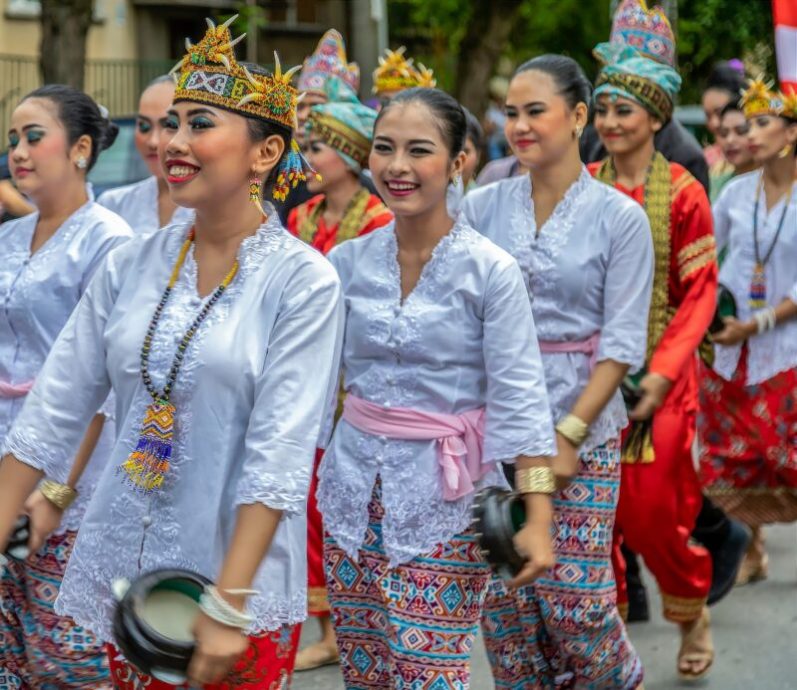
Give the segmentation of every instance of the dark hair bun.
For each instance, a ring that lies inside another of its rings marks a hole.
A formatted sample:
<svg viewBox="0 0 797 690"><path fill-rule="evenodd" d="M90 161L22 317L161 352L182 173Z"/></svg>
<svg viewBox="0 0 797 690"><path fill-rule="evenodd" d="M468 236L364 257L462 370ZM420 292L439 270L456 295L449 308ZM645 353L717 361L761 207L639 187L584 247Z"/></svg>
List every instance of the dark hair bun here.
<svg viewBox="0 0 797 690"><path fill-rule="evenodd" d="M110 148L116 140L120 130L118 125L110 120L106 120L107 125L103 136L100 148L103 150Z"/></svg>

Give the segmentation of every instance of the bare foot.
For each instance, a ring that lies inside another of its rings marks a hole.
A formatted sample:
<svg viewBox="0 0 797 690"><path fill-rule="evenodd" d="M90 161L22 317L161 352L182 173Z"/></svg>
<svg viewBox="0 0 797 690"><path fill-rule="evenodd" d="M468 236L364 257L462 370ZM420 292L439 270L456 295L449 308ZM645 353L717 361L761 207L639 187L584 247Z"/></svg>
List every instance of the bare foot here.
<svg viewBox="0 0 797 690"><path fill-rule="evenodd" d="M334 643L330 645L327 641L323 640L311 645L299 651L296 658L295 671L303 671L316 669L325 666L335 664L339 662L338 651Z"/></svg>
<svg viewBox="0 0 797 690"><path fill-rule="evenodd" d="M714 661L714 648L711 634L710 621L710 616L708 608L704 607L700 617L694 621L680 624L682 640L678 656L678 672L681 679L686 680L695 680L705 677L708 673Z"/></svg>
<svg viewBox="0 0 797 690"><path fill-rule="evenodd" d="M765 549L765 542L762 529L761 527L752 527L753 537L740 567L736 582L736 586L742 586L767 579L768 575L768 555Z"/></svg>

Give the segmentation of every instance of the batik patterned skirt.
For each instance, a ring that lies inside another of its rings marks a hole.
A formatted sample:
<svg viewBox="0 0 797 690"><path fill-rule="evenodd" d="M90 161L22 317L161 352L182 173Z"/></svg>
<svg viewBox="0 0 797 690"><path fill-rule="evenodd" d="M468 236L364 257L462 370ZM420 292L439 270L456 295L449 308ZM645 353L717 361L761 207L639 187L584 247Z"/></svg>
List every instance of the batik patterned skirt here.
<svg viewBox="0 0 797 690"><path fill-rule="evenodd" d="M378 487L369 505L369 525L358 559L352 559L328 536L325 542L325 557L330 603L346 688L361 690L465 690L469 688L470 670L469 663L489 574L488 566L482 558L474 536L467 532L406 563L391 568L382 545L382 508Z"/></svg>
<svg viewBox="0 0 797 690"><path fill-rule="evenodd" d="M531 585L510 591L499 577L493 577L486 597L482 627L496 688L502 690L548 690L570 688L581 690L633 690L642 682L641 662L628 637L617 606L616 590L611 561L612 536L620 482L620 439L581 455L578 474L568 487L554 495L554 517L556 565Z"/></svg>
<svg viewBox="0 0 797 690"><path fill-rule="evenodd" d="M88 631L55 613L53 608L76 535L75 531L49 537L41 550L24 561L10 559L0 581L0 688L7 689L66 690L73 688L87 688L101 690L111 688L110 677L104 646Z"/></svg>
<svg viewBox="0 0 797 690"><path fill-rule="evenodd" d="M753 526L774 522L789 522L797 520L797 369L787 370L764 382L746 386L747 354L744 348L739 364L731 381L726 381L705 364L701 364L700 398L701 408L698 423L700 446L700 474L705 493L718 505L730 514Z"/></svg>
<svg viewBox="0 0 797 690"><path fill-rule="evenodd" d="M284 626L279 631L269 632L249 637L249 648L230 674L222 683L204 686L204 690L289 690L301 629L300 625ZM108 654L113 682L113 689L118 690L187 690L191 687L186 684L177 686L159 681L141 673L124 660L115 647L108 645Z"/></svg>

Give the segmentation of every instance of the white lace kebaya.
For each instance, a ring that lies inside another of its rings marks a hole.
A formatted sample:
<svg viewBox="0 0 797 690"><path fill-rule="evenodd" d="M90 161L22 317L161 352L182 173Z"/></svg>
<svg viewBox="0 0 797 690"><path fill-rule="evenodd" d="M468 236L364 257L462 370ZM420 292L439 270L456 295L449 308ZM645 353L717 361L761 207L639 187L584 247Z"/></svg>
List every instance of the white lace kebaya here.
<svg viewBox="0 0 797 690"><path fill-rule="evenodd" d="M151 176L139 182L105 191L97 198L97 203L113 211L126 220L137 235L148 235L158 230L161 226L159 219L157 177ZM168 225L190 222L193 217L193 210L177 206Z"/></svg>
<svg viewBox="0 0 797 690"><path fill-rule="evenodd" d="M466 196L460 211L473 226L516 258L524 275L539 339L555 343L583 341L599 333L598 361L609 359L629 365L634 372L645 363L647 324L653 277L653 249L649 222L641 206L611 187L595 180L584 168L579 178L568 190L542 228L537 231L529 175L506 179L475 190ZM556 422L570 412L590 378L590 357L582 353L542 353L549 396ZM581 452L587 452L617 437L628 422L624 403L618 390L593 424Z"/></svg>
<svg viewBox="0 0 797 690"><path fill-rule="evenodd" d="M486 407L483 461L513 461L518 455L549 456L554 454L553 428L532 316L516 261L460 220L434 250L411 294L403 302L394 222L366 236L343 243L328 255L342 279L347 316L343 360L345 390L376 405L456 415ZM470 522L472 494L451 502L444 499L435 441L410 441L370 435L341 420L320 466L318 500L325 527L342 549L356 558L368 524L367 506L378 478L385 512L382 527L386 554L393 565L406 562L463 532ZM475 487L506 484L500 468L492 469Z"/></svg>
<svg viewBox="0 0 797 690"><path fill-rule="evenodd" d="M190 227L177 224L145 238L137 237L108 257L60 337L9 437L9 449L21 460L57 478L65 474L88 417L112 386L117 398L117 441L82 523L55 608L107 641L111 640L112 581L164 567L186 568L216 579L230 542L239 505L259 503L285 512L269 552L254 580L249 609L255 620L252 631L275 630L283 624L300 622L306 616L306 499L321 422L335 393L343 320L339 281L333 267L321 256L283 229L272 209L269 221L240 245L238 274L202 323L187 350L170 399L176 407L174 453L162 488L148 494L132 489L119 469L136 445L145 408L151 401L138 373L142 340ZM160 319L151 348L149 370L155 387L161 391L180 340L208 299L197 296L197 266L191 250Z"/></svg>
<svg viewBox="0 0 797 690"><path fill-rule="evenodd" d="M713 207L715 230L718 252L727 247L727 254L720 271L719 282L730 290L736 301L738 319L747 322L753 315L749 304L750 286L756 261L753 240L753 215L757 190L761 181L761 171L755 171L735 178L726 185ZM767 302L768 306L776 306L786 297L797 303L797 189L767 211L763 192L758 206L758 230L759 256L763 259L772 246L780 219L786 211L780 236L764 268ZM779 373L797 367L797 319L793 319L767 332L754 336L748 340L747 385L754 385L770 379ZM714 370L724 379L731 380L738 364L742 345L726 346L715 344Z"/></svg>
<svg viewBox="0 0 797 690"><path fill-rule="evenodd" d="M58 335L88 286L90 279L109 252L132 237L131 229L121 218L95 203L89 201L72 214L43 246L31 256L30 247L39 217L38 212L0 225L0 381L16 387L36 379ZM112 419L107 419L89 464L77 487L80 496L65 513L57 533L77 530L96 482L113 446L114 426ZM15 419L22 409L27 396L7 397L0 395L0 448L4 447L6 437ZM67 476L53 477L64 482ZM67 410L72 403L66 401Z"/></svg>

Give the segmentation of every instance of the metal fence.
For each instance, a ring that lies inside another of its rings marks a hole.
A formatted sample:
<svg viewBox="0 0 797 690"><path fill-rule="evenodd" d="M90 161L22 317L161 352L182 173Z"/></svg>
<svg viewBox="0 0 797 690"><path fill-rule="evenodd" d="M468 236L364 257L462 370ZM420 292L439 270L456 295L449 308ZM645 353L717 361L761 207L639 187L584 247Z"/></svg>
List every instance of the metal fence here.
<svg viewBox="0 0 797 690"><path fill-rule="evenodd" d="M174 64L168 61L109 60L91 60L86 63L85 78L85 91L107 108L112 116L123 116L135 113L139 95L144 86L156 77L167 72ZM5 134L10 124L10 117L20 98L41 84L38 62L37 58L0 54L0 138L0 150L5 148Z"/></svg>

